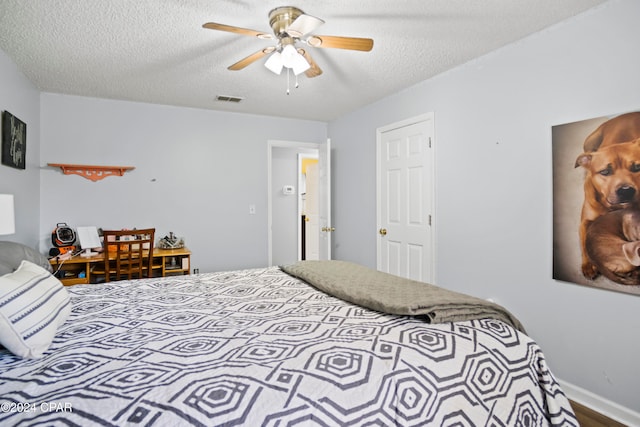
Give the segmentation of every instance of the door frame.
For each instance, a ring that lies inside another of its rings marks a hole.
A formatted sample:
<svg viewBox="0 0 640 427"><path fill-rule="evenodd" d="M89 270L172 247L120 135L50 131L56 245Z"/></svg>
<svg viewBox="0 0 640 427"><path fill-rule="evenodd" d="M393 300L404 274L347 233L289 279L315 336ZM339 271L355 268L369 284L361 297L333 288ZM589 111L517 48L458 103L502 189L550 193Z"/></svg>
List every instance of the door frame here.
<svg viewBox="0 0 640 427"><path fill-rule="evenodd" d="M317 143L278 140L268 140L267 159L267 220L268 242L268 266L273 266L273 236L272 232L273 218L273 206L272 175L272 156L274 148L287 148L299 150L299 152L307 152L310 150L315 150L319 153L323 144Z"/></svg>
<svg viewBox="0 0 640 427"><path fill-rule="evenodd" d="M436 268L436 227L437 223L436 216L436 183L435 179L436 175L436 154L434 113L430 112L416 116L386 125L376 129L376 231L376 265L379 270L381 266L382 254L381 236L378 231L381 227L382 209L381 181L382 179L381 167L382 153L382 137L383 133L425 121L432 121L433 136L431 139L431 146L432 154L430 157L430 164L424 166L429 168L431 175L431 190L430 188L432 210L431 214L431 238L430 247L432 256L430 260L431 263L430 268L432 273L431 282L435 284L437 275Z"/></svg>

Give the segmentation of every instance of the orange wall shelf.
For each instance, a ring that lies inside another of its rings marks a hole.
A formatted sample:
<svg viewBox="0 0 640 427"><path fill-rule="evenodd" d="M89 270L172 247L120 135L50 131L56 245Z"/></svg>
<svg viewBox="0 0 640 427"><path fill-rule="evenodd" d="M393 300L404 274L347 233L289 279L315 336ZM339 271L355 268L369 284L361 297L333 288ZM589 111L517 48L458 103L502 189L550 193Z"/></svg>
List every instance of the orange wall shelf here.
<svg viewBox="0 0 640 427"><path fill-rule="evenodd" d="M62 172L67 175L72 174L78 175L95 182L109 176L123 176L125 172L135 169L135 167L129 166L106 166L88 165L66 164L48 163L48 166L61 168Z"/></svg>

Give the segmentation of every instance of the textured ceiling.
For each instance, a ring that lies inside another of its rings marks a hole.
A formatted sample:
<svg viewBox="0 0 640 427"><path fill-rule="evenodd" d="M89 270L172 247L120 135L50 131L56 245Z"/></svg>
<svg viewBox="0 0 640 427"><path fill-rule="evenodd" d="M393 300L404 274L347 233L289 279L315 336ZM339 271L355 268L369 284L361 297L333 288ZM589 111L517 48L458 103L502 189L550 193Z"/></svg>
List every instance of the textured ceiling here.
<svg viewBox="0 0 640 427"><path fill-rule="evenodd" d="M0 46L39 90L56 93L327 121L412 85L579 13L605 0L407 0L340 0L287 2L266 0L0 0ZM316 78L299 77L299 87L286 96L287 78L285 73L279 76L268 71L261 60L240 71L228 71L227 66L265 47L273 45L273 41L201 28L205 22L215 22L269 32L268 12L278 6L295 6L326 21L314 34L374 38L374 46L371 52L310 48L311 54L324 73ZM241 104L216 101L217 94L243 97Z"/></svg>

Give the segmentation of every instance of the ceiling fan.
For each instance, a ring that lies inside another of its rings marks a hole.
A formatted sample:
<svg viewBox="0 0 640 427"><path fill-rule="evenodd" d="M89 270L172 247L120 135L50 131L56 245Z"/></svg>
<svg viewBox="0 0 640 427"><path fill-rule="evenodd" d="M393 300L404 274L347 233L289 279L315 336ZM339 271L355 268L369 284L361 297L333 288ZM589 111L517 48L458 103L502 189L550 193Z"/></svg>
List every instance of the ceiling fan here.
<svg viewBox="0 0 640 427"><path fill-rule="evenodd" d="M203 25L204 28L235 33L269 40L273 39L277 40L277 45L264 48L244 58L227 68L236 71L244 68L267 55L271 55L265 63L266 67L276 74L280 74L283 68L293 71L296 76L303 72L310 78L321 75L322 71L305 48L295 46L299 42L314 48L332 48L362 51L370 51L373 46L373 40L368 38L311 35L324 21L318 18L306 14L300 9L290 6L274 8L269 14L269 22L274 34L217 23L207 23Z"/></svg>

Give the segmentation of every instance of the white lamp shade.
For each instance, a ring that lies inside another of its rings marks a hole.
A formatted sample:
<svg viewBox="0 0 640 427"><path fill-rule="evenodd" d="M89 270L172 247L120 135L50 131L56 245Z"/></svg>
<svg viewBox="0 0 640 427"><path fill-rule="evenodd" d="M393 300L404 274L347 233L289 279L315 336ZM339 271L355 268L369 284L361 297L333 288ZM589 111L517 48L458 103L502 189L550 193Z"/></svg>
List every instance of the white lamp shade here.
<svg viewBox="0 0 640 427"><path fill-rule="evenodd" d="M296 52L296 56L294 56L292 66L291 68L296 76L306 71L310 68L310 65L304 57L300 54Z"/></svg>
<svg viewBox="0 0 640 427"><path fill-rule="evenodd" d="M9 194L0 194L0 235L6 235L15 233L15 227L14 204L14 196Z"/></svg>
<svg viewBox="0 0 640 427"><path fill-rule="evenodd" d="M292 69L295 75L297 75L309 69L310 65L303 56L299 53L297 51L293 45L286 45L282 51L282 64L287 68Z"/></svg>
<svg viewBox="0 0 640 427"><path fill-rule="evenodd" d="M296 56L298 56L299 55L296 50L294 46L289 44L285 46L282 50L282 61L284 66L288 68L293 68Z"/></svg>
<svg viewBox="0 0 640 427"><path fill-rule="evenodd" d="M280 74L284 65L283 62L282 56L280 52L274 52L268 59L265 63L265 67L271 71L276 74Z"/></svg>

